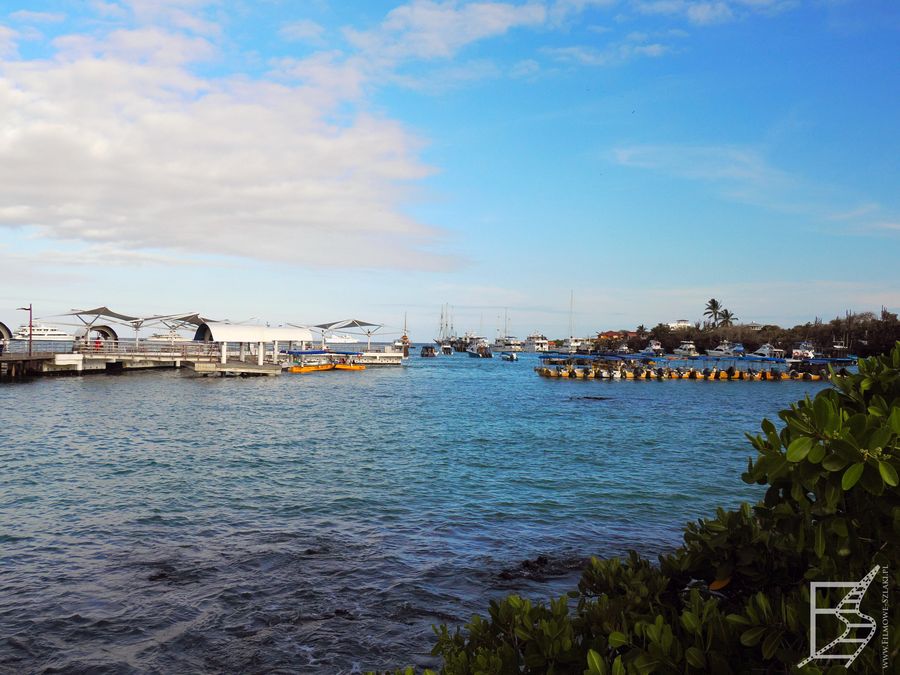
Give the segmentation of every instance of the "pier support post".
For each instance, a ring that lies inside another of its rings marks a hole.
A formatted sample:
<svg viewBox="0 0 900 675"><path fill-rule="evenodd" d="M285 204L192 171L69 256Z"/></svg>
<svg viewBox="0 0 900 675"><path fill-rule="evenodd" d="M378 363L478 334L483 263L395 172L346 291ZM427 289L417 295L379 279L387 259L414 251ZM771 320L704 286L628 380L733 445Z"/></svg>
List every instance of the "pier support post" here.
<svg viewBox="0 0 900 675"><path fill-rule="evenodd" d="M220 364L226 364L227 360L227 342L221 342L221 349Z"/></svg>
<svg viewBox="0 0 900 675"><path fill-rule="evenodd" d="M273 346L273 357L272 362L274 363L278 363L278 358L279 344L278 340L275 340Z"/></svg>
<svg viewBox="0 0 900 675"><path fill-rule="evenodd" d="M240 361L244 363L246 356L246 351L247 345L243 341L240 345Z"/></svg>
<svg viewBox="0 0 900 675"><path fill-rule="evenodd" d="M258 366L262 366L264 362L265 346L264 342L258 342L257 359Z"/></svg>

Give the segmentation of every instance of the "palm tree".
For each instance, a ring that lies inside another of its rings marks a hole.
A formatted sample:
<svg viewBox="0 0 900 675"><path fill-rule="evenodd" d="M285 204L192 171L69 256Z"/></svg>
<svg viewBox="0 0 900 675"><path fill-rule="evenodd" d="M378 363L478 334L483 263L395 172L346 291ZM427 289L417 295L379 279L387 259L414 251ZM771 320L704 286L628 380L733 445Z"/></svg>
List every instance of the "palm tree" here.
<svg viewBox="0 0 900 675"><path fill-rule="evenodd" d="M636 334L639 339L643 339L646 335L647 334L647 330L643 324L642 324L638 326L637 327L635 331Z"/></svg>
<svg viewBox="0 0 900 675"><path fill-rule="evenodd" d="M711 298L707 303L704 315L710 318L712 326L715 328L718 324L720 316L722 310L722 306L720 302L714 298Z"/></svg>
<svg viewBox="0 0 900 675"><path fill-rule="evenodd" d="M719 325L723 327L727 327L732 326L734 322L738 320L738 319L730 310L726 309L722 309L719 314Z"/></svg>

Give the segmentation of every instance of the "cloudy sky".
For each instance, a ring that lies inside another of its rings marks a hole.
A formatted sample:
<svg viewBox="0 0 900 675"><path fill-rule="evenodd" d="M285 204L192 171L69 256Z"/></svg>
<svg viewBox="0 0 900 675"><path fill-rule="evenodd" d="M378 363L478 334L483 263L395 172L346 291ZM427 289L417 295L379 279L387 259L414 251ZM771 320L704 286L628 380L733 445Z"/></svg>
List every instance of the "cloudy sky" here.
<svg viewBox="0 0 900 675"><path fill-rule="evenodd" d="M507 307L513 333L567 334L570 292L574 290L577 333L700 317L705 300L716 296L741 319L790 324L855 310L900 309L900 68L900 5L892 0L464 0L217 0L15 0L3 3L0 18L0 321L18 326L20 305L33 301L38 317L101 303L134 314L198 311L219 318L315 323L353 316L400 326L406 313L415 340L433 337L442 303L453 304L456 327L493 333Z"/></svg>

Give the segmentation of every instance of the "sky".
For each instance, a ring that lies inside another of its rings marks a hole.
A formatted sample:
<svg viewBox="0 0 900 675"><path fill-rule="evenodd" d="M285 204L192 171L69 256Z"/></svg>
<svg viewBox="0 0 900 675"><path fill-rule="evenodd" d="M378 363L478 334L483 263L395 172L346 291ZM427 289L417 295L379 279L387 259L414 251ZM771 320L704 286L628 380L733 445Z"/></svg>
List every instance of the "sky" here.
<svg viewBox="0 0 900 675"><path fill-rule="evenodd" d="M442 304L453 306L454 328L493 336L508 315L511 334L568 335L573 294L575 334L701 318L706 301L714 296L741 320L790 325L855 311L900 310L900 4L892 0L393 0L38 0L0 2L0 320L14 328L27 317L16 308L32 302L39 318L100 304L136 316L194 311L219 320L312 324L352 317L384 323L386 336L400 331L405 318L414 341L436 336Z"/></svg>

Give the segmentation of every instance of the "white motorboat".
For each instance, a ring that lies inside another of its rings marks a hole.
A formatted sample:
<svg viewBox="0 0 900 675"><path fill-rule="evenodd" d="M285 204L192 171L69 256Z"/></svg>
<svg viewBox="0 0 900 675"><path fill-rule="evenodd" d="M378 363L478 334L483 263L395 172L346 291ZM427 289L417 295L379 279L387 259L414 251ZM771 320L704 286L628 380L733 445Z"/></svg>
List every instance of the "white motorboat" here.
<svg viewBox="0 0 900 675"><path fill-rule="evenodd" d="M500 355L502 360L507 361L518 361L518 355L514 352L502 352Z"/></svg>
<svg viewBox="0 0 900 675"><path fill-rule="evenodd" d="M21 325L11 336L11 340L28 340L37 341L70 342L74 342L75 338L73 335L67 334L56 328L40 324L33 324L30 329L28 325Z"/></svg>
<svg viewBox="0 0 900 675"><path fill-rule="evenodd" d="M814 345L810 342L804 341L792 350L792 358L803 360L816 358Z"/></svg>
<svg viewBox="0 0 900 675"><path fill-rule="evenodd" d="M648 346L639 352L641 355L648 356L661 356L665 353L664 349L659 341L654 339L651 339L648 344Z"/></svg>
<svg viewBox="0 0 900 675"><path fill-rule="evenodd" d="M782 349L775 348L771 343L765 343L759 347L756 351L749 355L750 357L770 359L768 358L780 359L784 357L785 351Z"/></svg>
<svg viewBox="0 0 900 675"><path fill-rule="evenodd" d="M481 340L470 343L466 350L467 354L471 357L480 358L492 358L493 355L490 347L486 340Z"/></svg>
<svg viewBox="0 0 900 675"><path fill-rule="evenodd" d="M716 348L707 350L707 355L712 357L727 358L739 358L745 356L745 351L743 345L739 343L732 343L727 340L722 340Z"/></svg>
<svg viewBox="0 0 900 675"><path fill-rule="evenodd" d="M677 356L688 357L695 357L700 355L693 341L682 341L678 348L673 350L673 354Z"/></svg>

